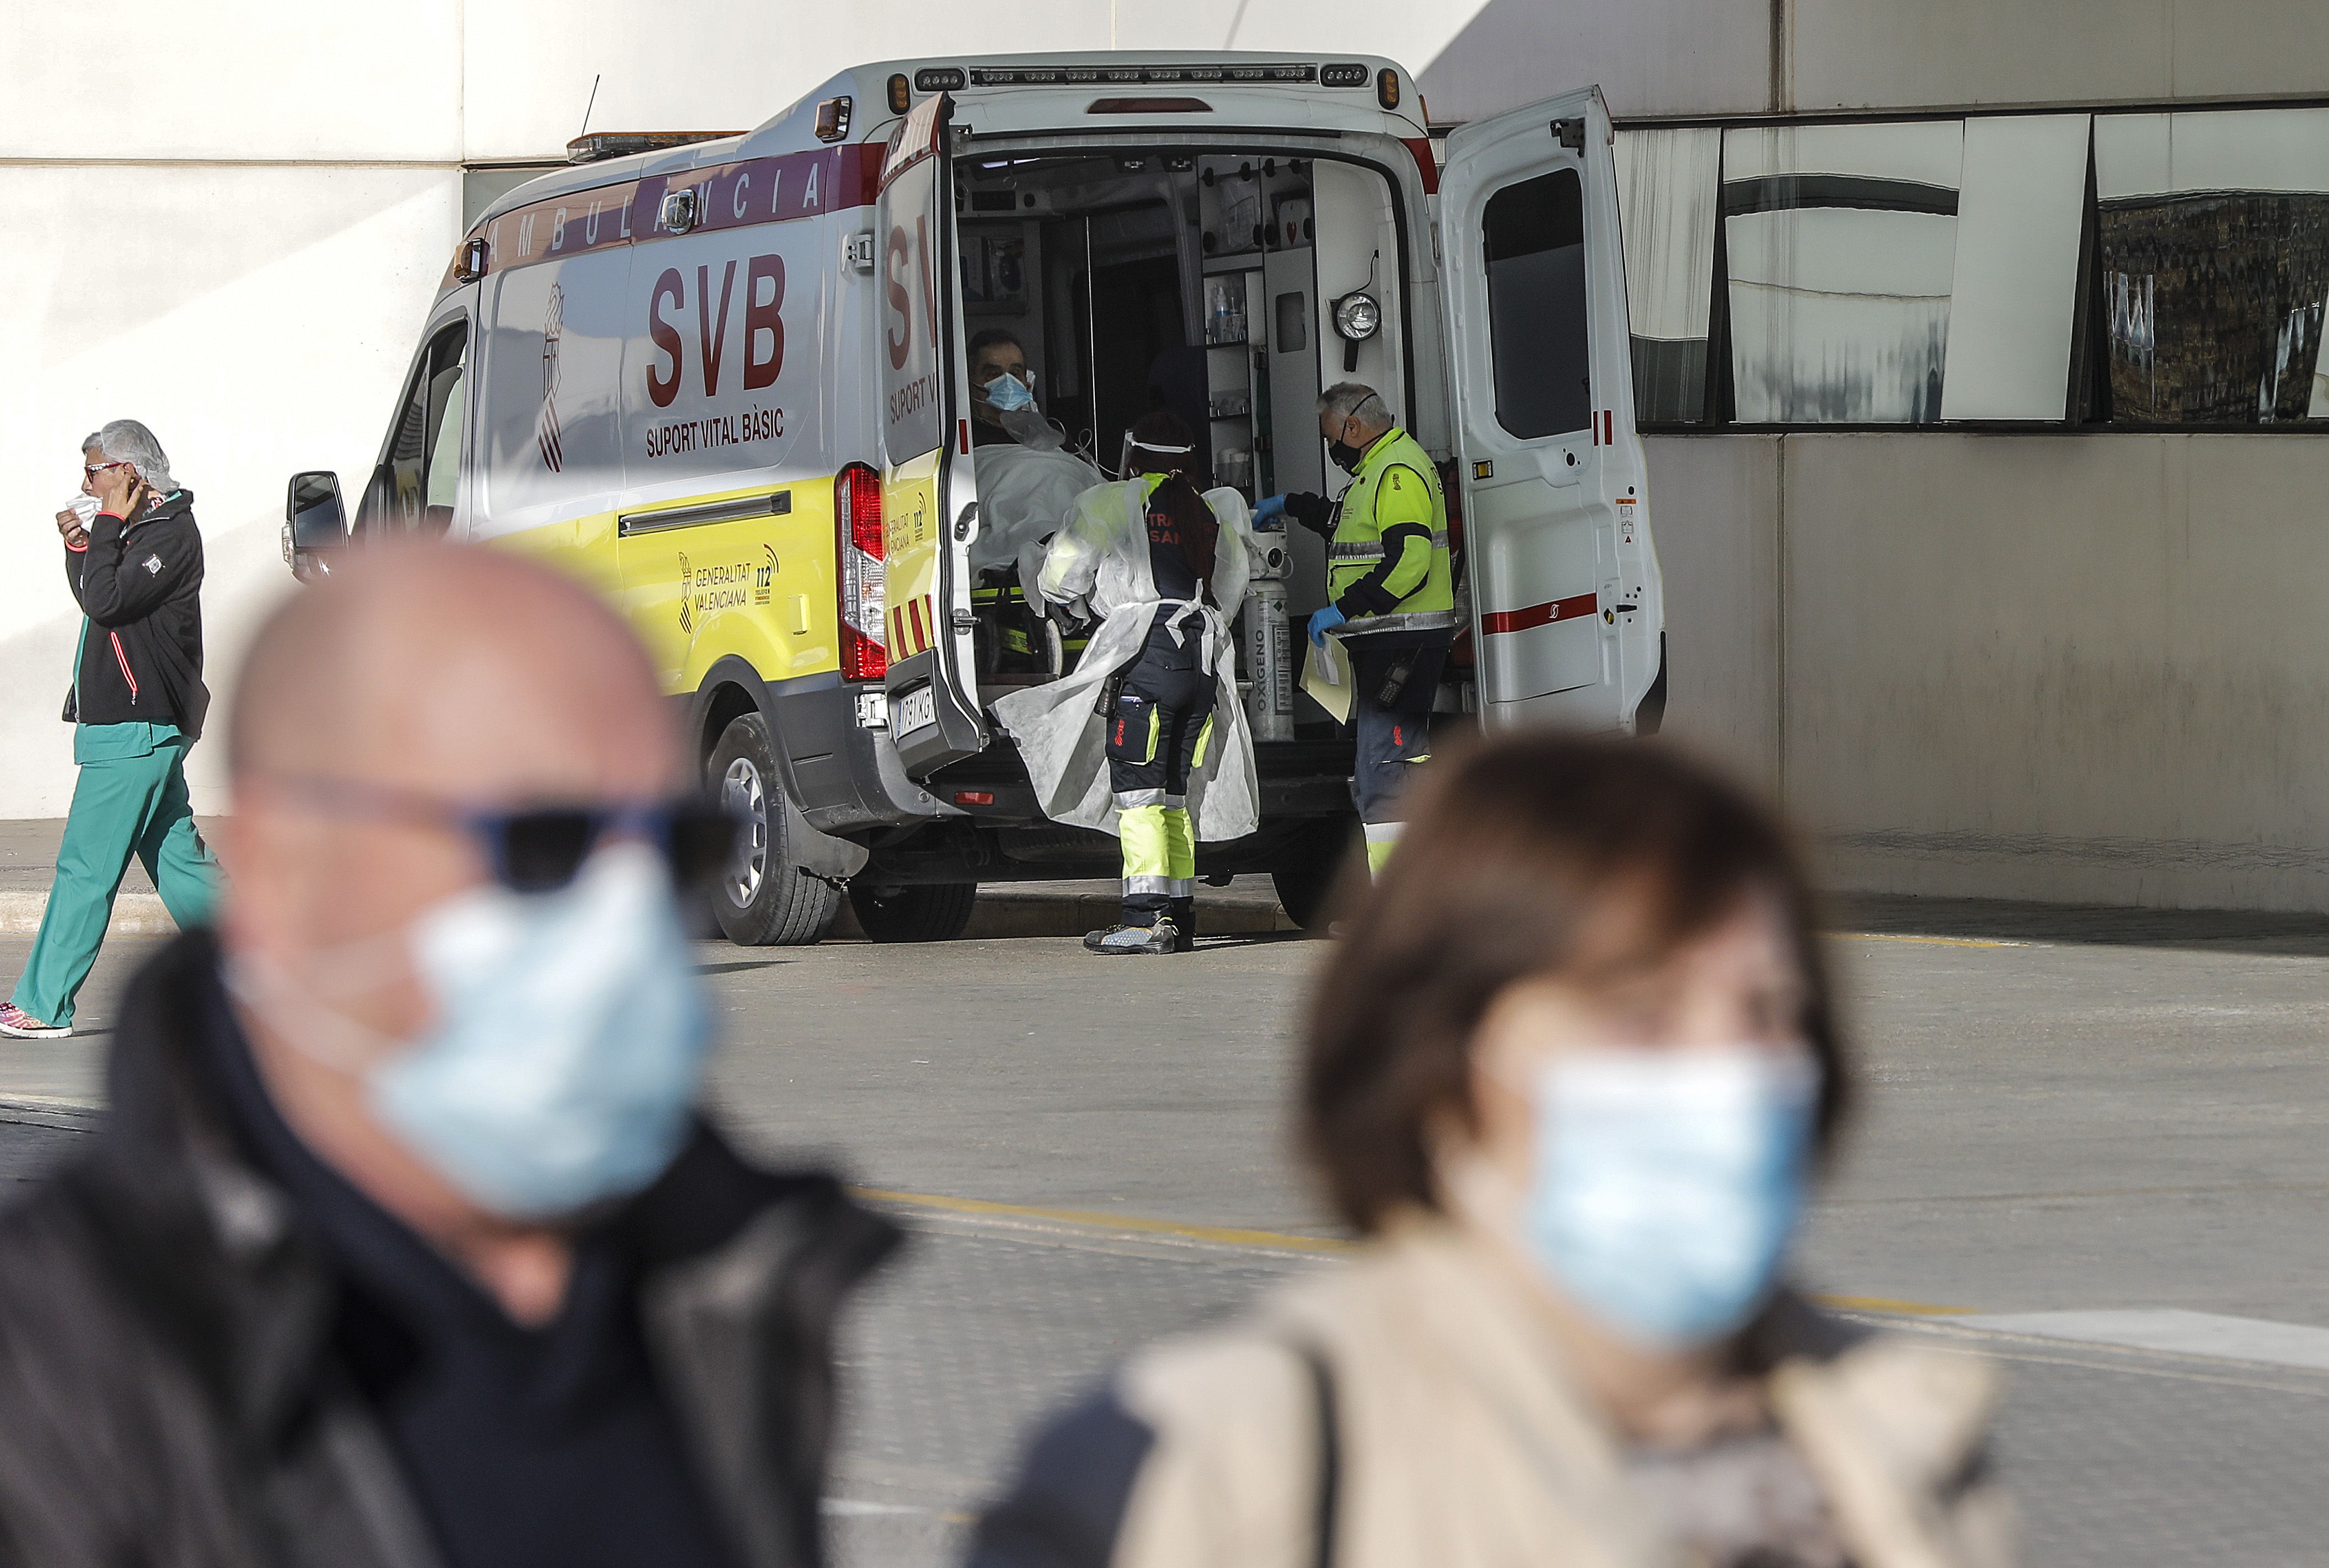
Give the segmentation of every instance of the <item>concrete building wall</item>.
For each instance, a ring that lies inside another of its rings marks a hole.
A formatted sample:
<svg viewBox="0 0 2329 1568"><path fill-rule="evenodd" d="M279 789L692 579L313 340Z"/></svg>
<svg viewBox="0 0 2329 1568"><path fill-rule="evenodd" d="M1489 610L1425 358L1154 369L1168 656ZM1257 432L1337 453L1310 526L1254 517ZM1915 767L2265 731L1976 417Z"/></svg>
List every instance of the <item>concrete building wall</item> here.
<svg viewBox="0 0 2329 1568"><path fill-rule="evenodd" d="M1410 56L1437 120L1471 119L1518 106L1574 84L1598 80L1619 119L1871 109L2191 101L2317 96L2329 82L2329 34L2315 0L1489 0L1429 63Z"/></svg>
<svg viewBox="0 0 2329 1568"><path fill-rule="evenodd" d="M1797 111L1946 106L2184 101L2317 95L2329 81L2329 35L2315 0L1785 0L1787 101L1774 107Z"/></svg>
<svg viewBox="0 0 2329 1568"><path fill-rule="evenodd" d="M1654 522L1669 584L1670 731L1773 787L1817 843L1830 884L1843 889L2201 907L2329 909L2329 552L2320 541L2329 440L2254 435L1993 436L1910 432L1658 438L1651 442Z"/></svg>

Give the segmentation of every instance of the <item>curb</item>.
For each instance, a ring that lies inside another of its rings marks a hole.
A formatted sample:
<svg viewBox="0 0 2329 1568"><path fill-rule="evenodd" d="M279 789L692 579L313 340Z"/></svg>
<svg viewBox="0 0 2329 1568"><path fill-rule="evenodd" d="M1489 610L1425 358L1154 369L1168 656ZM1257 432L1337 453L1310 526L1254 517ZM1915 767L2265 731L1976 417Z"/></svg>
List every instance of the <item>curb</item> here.
<svg viewBox="0 0 2329 1568"><path fill-rule="evenodd" d="M107 936L164 936L174 934L178 929L157 893L122 893L116 896L107 928ZM48 901L47 891L0 890L0 936L32 936L38 931Z"/></svg>
<svg viewBox="0 0 2329 1568"><path fill-rule="evenodd" d="M984 940L1042 937L1077 937L1114 923L1118 905L1113 894L1022 893L1004 886L982 893L962 940ZM1299 930L1277 904L1251 899L1208 901L1200 896L1199 930L1205 935L1245 934ZM168 936L178 930L157 893L124 893L117 895L106 930L108 937ZM30 937L37 932L48 899L46 891L0 890L0 936ZM863 939L849 904L844 901L828 934L831 939Z"/></svg>
<svg viewBox="0 0 2329 1568"><path fill-rule="evenodd" d="M93 1131L103 1119L103 1108L80 1101L54 1097L26 1095L0 1095L0 1123L33 1125L75 1131Z"/></svg>

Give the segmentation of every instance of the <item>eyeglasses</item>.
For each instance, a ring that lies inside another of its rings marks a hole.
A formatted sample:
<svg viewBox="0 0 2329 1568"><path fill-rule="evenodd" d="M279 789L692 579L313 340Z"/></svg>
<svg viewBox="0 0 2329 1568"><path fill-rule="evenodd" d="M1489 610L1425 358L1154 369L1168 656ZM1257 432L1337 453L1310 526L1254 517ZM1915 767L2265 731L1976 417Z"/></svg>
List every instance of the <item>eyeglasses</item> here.
<svg viewBox="0 0 2329 1568"><path fill-rule="evenodd" d="M93 466L84 465L84 472L85 479L93 479L100 473L118 468L129 465L125 461L112 462Z"/></svg>
<svg viewBox="0 0 2329 1568"><path fill-rule="evenodd" d="M719 807L693 794L655 801L574 803L507 809L466 806L420 792L361 780L308 776L275 776L261 782L296 794L310 806L332 814L395 820L446 828L468 837L484 855L495 882L520 894L552 892L570 884L594 851L610 839L633 838L647 843L665 857L677 884L687 889L709 883L725 867L740 843L741 823Z"/></svg>

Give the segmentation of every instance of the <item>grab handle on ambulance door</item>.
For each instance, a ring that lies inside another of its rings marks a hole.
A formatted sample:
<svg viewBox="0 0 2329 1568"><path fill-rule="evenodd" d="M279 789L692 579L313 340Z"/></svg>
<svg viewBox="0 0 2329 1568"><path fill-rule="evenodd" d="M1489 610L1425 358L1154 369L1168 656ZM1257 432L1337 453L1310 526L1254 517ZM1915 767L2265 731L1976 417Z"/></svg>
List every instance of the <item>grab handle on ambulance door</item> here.
<svg viewBox="0 0 2329 1568"><path fill-rule="evenodd" d="M966 504L954 524L953 537L957 543L967 540L976 521L978 507L976 500Z"/></svg>

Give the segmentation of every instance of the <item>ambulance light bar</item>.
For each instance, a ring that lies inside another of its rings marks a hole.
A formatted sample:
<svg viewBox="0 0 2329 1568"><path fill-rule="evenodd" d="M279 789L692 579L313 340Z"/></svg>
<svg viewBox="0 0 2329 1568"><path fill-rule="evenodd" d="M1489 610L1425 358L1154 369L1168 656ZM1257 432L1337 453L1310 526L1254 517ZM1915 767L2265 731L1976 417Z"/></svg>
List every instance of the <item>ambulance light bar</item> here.
<svg viewBox="0 0 2329 1568"><path fill-rule="evenodd" d="M589 134L570 140L565 147L569 163L586 164L639 153L665 150L740 135L737 131L712 130L708 131L608 132Z"/></svg>
<svg viewBox="0 0 2329 1568"><path fill-rule="evenodd" d="M923 91L958 90L963 87L1061 85L1127 86L1194 83L1268 86L1317 84L1340 87L1364 87L1372 78L1366 66L1355 64L1262 63L1250 65L1153 66L1148 67L1070 66L925 70L917 73L917 88Z"/></svg>

